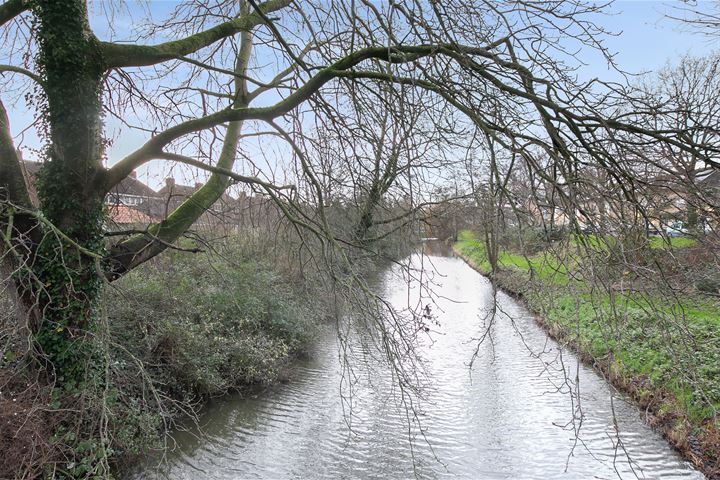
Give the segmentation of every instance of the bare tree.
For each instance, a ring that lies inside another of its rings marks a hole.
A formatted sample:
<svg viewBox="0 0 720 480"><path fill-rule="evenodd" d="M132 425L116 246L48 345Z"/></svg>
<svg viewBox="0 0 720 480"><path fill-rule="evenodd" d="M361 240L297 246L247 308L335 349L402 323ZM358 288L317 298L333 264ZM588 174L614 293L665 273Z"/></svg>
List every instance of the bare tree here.
<svg viewBox="0 0 720 480"><path fill-rule="evenodd" d="M654 119L651 128L677 128L685 130L690 140L705 143L717 143L717 132L711 127L717 124L720 111L717 94L718 85L717 55L712 55L706 58L700 58L688 56L682 57L676 66L668 66L658 73L657 78L645 85L648 98L663 102L663 112ZM649 164L654 168L655 183L654 188L664 190L667 196L681 198L686 206L683 220L690 230L697 233L703 210L712 215L714 201L708 197L702 182L713 170L693 154L681 151L668 145L659 145L655 160Z"/></svg>
<svg viewBox="0 0 720 480"><path fill-rule="evenodd" d="M668 18L677 22L692 32L701 34L713 39L717 37L720 30L720 5L716 0L705 2L694 0L684 0L677 5L673 5L667 15Z"/></svg>
<svg viewBox="0 0 720 480"><path fill-rule="evenodd" d="M93 32L85 0L8 0L0 6L0 22L8 47L0 73L32 84L13 84L19 94L29 94L46 144L38 182L39 206L31 204L4 106L0 114L0 218L3 234L2 258L30 324L47 376L62 385L71 397L102 376L100 354L90 340L98 325L98 304L104 281L113 281L172 246L234 182L252 185L273 200L289 222L333 248L367 241L378 208L393 186L412 194L438 182L436 177L403 177L405 172L440 171L447 166L442 155L423 156L423 145L433 145L434 152L472 150L503 151L523 162L568 204L582 209L576 197L580 166L592 165L619 183L631 173L617 152L630 152L643 160L645 144L662 144L692 156L709 168L718 168L718 147L687 135L687 126L649 128L646 119L664 113L662 105L644 105L627 112L627 93L621 86L595 81L581 84L572 73L577 48L595 48L612 60L602 45L603 30L590 20L605 7L594 2L475 1L374 3L341 1L324 4L278 0L217 1L210 7L198 2L183 3L161 24L149 25L140 37L129 42L102 40ZM103 234L105 194L136 169L154 160L180 163L208 173L206 183L158 224L105 245ZM337 153L350 180L342 188L359 201L359 222L350 238L334 232L324 213L328 180L339 162L321 163L303 143L324 134L317 128L307 132L311 123L334 131L337 141L347 142ZM103 120L109 116L146 135L146 143L108 167L104 161L109 140ZM253 161L276 147L299 159L298 178L265 178ZM410 203L403 214L381 220L401 224L417 205ZM492 197L505 180L493 173ZM353 150L358 138L366 138L362 153ZM364 123L369 115L378 115L375 122ZM541 166L537 152L548 161Z"/></svg>

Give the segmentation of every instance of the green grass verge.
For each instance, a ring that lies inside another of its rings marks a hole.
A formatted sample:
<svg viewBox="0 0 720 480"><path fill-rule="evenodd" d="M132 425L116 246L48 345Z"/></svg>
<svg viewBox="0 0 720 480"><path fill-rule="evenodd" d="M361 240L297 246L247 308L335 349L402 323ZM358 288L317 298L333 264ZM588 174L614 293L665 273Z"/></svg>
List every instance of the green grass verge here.
<svg viewBox="0 0 720 480"><path fill-rule="evenodd" d="M506 251L499 251L498 256L498 268L503 269L509 269L521 275L533 276L543 281L557 285L567 285L569 281L567 267L553 255L547 252L543 252L531 256L527 256ZM484 242L476 239L471 231L461 231L454 247L461 252L464 257L470 260L480 269L485 272L491 272L491 266L487 256Z"/></svg>
<svg viewBox="0 0 720 480"><path fill-rule="evenodd" d="M573 293L567 292L570 285L568 272L563 265L574 265L573 261L563 262L546 251L529 257L501 251L498 262L504 278L520 288L529 306L543 316L545 322L577 346L582 353L611 362L612 373L640 382L649 393L661 391L671 394L673 407L683 412L695 426L716 417L720 409L720 308L716 300L704 297L688 298L682 303L636 293L621 294L599 293L589 294L589 286L575 280L571 281ZM468 231L463 231L455 246L457 251L484 273L491 273L483 243ZM589 235L582 240L589 246L602 248L608 240ZM673 238L672 248L683 248L694 245L691 239ZM535 282L517 281L529 278L532 269ZM659 248L657 240L652 239L651 248Z"/></svg>
<svg viewBox="0 0 720 480"><path fill-rule="evenodd" d="M617 243L617 238L610 236L604 236L593 234L585 234L581 235L573 235L569 242L571 247L588 247L598 251L606 250ZM697 246L699 242L695 239L686 237L670 237L652 236L648 238L649 249L653 250L666 249L682 249Z"/></svg>
<svg viewBox="0 0 720 480"><path fill-rule="evenodd" d="M684 237L671 237L665 238L658 236L654 236L649 238L650 248L653 249L665 249L669 248L674 249L679 249L693 247L698 245L698 241L696 239Z"/></svg>

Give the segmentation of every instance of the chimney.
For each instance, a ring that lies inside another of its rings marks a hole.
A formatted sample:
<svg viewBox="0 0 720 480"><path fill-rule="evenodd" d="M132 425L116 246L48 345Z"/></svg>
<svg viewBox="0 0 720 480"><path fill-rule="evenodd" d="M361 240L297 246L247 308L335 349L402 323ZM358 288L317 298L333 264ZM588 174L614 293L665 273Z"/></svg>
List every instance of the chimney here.
<svg viewBox="0 0 720 480"><path fill-rule="evenodd" d="M137 179L137 173L134 169L129 175L130 178Z"/></svg>
<svg viewBox="0 0 720 480"><path fill-rule="evenodd" d="M170 189L174 188L175 184L175 179L172 177L167 177L165 180L166 187L170 188Z"/></svg>
<svg viewBox="0 0 720 480"><path fill-rule="evenodd" d="M203 183L201 182L196 182L195 184L195 188L196 190L201 188L203 185Z"/></svg>

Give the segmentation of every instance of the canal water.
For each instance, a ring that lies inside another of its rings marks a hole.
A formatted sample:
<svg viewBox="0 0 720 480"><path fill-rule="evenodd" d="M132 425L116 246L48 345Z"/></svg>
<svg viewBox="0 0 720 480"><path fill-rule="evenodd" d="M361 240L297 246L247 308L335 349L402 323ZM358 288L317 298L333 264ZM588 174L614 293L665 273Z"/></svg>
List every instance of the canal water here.
<svg viewBox="0 0 720 480"><path fill-rule="evenodd" d="M414 312L420 324L417 350L424 371L416 378L423 388L415 393L399 387L394 374L363 341L339 341L334 329L321 334L314 353L292 371L291 381L249 398L230 397L212 403L201 419L202 431L177 432L175 445L162 460L152 461L136 479L402 479L406 478L533 479L703 479L660 436L643 423L642 413L591 369L581 365L572 353L561 348L538 327L530 313L513 299L492 289L489 281L448 252L438 252L411 256L414 275L399 266L388 270L378 289L398 311ZM342 359L350 356L352 368L349 372Z"/></svg>

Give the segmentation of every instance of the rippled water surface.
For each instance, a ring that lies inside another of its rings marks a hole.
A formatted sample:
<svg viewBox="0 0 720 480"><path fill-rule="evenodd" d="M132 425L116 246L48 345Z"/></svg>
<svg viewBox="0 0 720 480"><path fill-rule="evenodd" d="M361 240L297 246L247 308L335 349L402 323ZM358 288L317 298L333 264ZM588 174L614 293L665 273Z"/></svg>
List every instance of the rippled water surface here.
<svg viewBox="0 0 720 480"><path fill-rule="evenodd" d="M291 381L253 398L229 398L212 404L202 419L204 438L183 432L177 435L178 446L158 468L154 463L136 478L211 479L394 479L398 478L549 479L631 478L702 479L661 437L642 422L641 414L592 370L577 364L576 358L547 337L524 308L508 296L498 293L497 314L483 343L477 341L488 328L487 314L494 304L489 282L455 257L433 255L413 258L415 266L423 266L439 297L431 310L438 323L420 345L430 381L423 400L417 400L409 411L387 369L379 368L374 360L355 356L354 381L353 399L341 400L341 366L336 335L329 330L318 340L316 353L293 372ZM392 269L382 283L383 296L399 309L418 304L419 287ZM477 348L477 357L471 370L467 367Z"/></svg>

